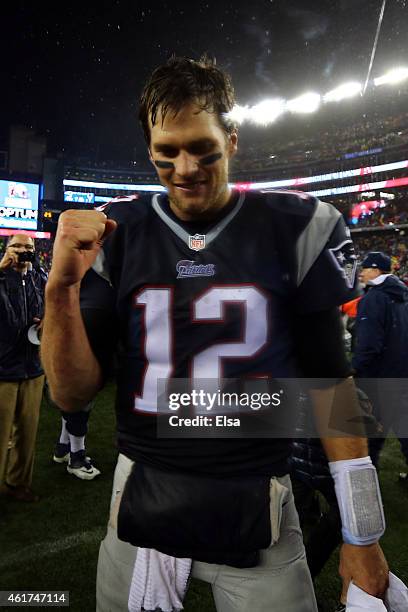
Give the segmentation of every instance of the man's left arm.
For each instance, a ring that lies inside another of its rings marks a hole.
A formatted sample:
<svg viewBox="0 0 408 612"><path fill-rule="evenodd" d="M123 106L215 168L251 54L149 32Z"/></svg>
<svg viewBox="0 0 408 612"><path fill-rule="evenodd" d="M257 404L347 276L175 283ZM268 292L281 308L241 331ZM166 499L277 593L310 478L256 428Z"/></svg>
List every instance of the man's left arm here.
<svg viewBox="0 0 408 612"><path fill-rule="evenodd" d="M329 416L334 411L346 411L351 419L354 411L356 416L361 412L359 406L354 383L350 377L339 382L336 386L325 389L315 389L310 391L318 428L323 434L321 438L336 485L336 492L340 509L342 510L343 534L349 527L344 524L347 513L347 505L352 503L350 492L342 486L340 469L347 475L347 469L375 470L368 456L368 447L366 438L357 436L349 437L337 437L330 435L331 421ZM388 565L378 541L383 531L380 527L378 534L372 533L372 539L377 540L369 544L353 544L345 541L341 547L339 571L346 589L351 580L362 589L371 595L377 597L383 597L388 585ZM382 505L379 489L368 494L372 504L373 494L377 499L377 504ZM381 516L382 512L382 507L370 509ZM377 487L375 472L372 486Z"/></svg>
<svg viewBox="0 0 408 612"><path fill-rule="evenodd" d="M353 537L348 538L346 519L348 513L345 504L351 501L349 496L342 492L340 468L347 477L347 467L353 469L361 468L366 470L363 475L370 478L373 486L377 487L377 475L368 455L368 448L365 431L365 415L360 407L354 382L350 374L351 369L346 357L342 340L342 328L339 309L335 307L329 310L294 316L294 328L297 345L296 350L300 369L308 379L309 395L313 404L316 426L327 456L334 480L343 526L343 536L345 540L341 552L340 572L346 589L351 579L363 590L374 596L381 596L385 592L388 582L388 567L378 541L383 529L378 528L378 534L371 534L371 538L362 538L367 543L356 545ZM376 496L380 506L381 500L379 489L371 491L371 497ZM382 519L382 508L378 506L376 517Z"/></svg>
<svg viewBox="0 0 408 612"><path fill-rule="evenodd" d="M308 386L313 405L318 432L329 460L330 471L333 477L342 523L343 545L341 553L340 572L347 587L351 579L364 590L374 596L383 596L388 583L388 567L378 542L385 527L377 474L369 458L364 423L367 415L362 414L343 345L343 330L338 306L352 299L357 293L357 259L349 230L339 212L329 205L321 202L314 202L314 212L296 245L297 287L293 323L299 369L308 381ZM360 493L367 495L367 503L361 503Z"/></svg>

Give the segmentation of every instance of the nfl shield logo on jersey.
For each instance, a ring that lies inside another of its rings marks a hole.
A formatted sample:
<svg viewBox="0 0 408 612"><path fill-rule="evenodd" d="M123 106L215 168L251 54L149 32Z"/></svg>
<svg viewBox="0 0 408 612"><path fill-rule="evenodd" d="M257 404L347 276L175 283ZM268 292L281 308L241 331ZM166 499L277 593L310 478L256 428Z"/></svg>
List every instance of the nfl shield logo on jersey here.
<svg viewBox="0 0 408 612"><path fill-rule="evenodd" d="M354 246L352 240L346 240L334 248L329 249L329 252L337 268L341 273L345 281L348 288L353 288L355 282L357 267L357 257L354 250Z"/></svg>
<svg viewBox="0 0 408 612"><path fill-rule="evenodd" d="M205 235L196 234L193 236L189 236L189 248L192 250L197 251L202 250L205 246Z"/></svg>

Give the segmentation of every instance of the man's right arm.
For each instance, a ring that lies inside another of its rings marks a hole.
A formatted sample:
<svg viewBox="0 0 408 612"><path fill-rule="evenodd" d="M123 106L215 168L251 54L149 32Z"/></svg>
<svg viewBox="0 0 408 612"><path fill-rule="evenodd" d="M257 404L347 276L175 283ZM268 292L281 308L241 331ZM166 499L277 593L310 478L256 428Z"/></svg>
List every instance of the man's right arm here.
<svg viewBox="0 0 408 612"><path fill-rule="evenodd" d="M74 411L79 410L92 400L103 384L102 369L92 350L81 314L80 305L80 285L85 274L92 266L101 248L103 239L116 227L115 222L107 219L105 215L98 211L67 211L61 214L54 246L52 266L45 292L45 312L41 346L41 354L52 398L56 404L66 411Z"/></svg>
<svg viewBox="0 0 408 612"><path fill-rule="evenodd" d="M79 285L67 288L51 284L46 287L46 305L41 346L41 355L52 399L61 408L66 411L80 410L91 401L102 386L102 374L100 366L91 348L80 311L79 298Z"/></svg>

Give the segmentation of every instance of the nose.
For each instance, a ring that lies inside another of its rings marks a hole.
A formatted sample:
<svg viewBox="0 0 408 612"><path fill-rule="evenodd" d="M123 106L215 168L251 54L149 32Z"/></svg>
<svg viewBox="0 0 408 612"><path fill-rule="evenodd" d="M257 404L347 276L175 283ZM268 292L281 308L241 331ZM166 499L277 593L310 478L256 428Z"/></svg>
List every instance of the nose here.
<svg viewBox="0 0 408 612"><path fill-rule="evenodd" d="M187 153L183 152L177 157L174 163L175 169L176 174L181 177L187 177L196 174L198 170L198 163L195 157Z"/></svg>

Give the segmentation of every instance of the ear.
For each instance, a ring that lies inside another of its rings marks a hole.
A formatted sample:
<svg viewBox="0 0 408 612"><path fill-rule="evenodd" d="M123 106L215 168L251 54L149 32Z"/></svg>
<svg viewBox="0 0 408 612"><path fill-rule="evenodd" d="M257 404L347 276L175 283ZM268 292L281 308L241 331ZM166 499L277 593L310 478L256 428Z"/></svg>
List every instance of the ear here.
<svg viewBox="0 0 408 612"><path fill-rule="evenodd" d="M236 130L234 130L229 136L229 157L231 157L236 154L238 146L238 134Z"/></svg>
<svg viewBox="0 0 408 612"><path fill-rule="evenodd" d="M156 168L151 152L150 147L148 150L149 158L149 160L154 166Z"/></svg>

